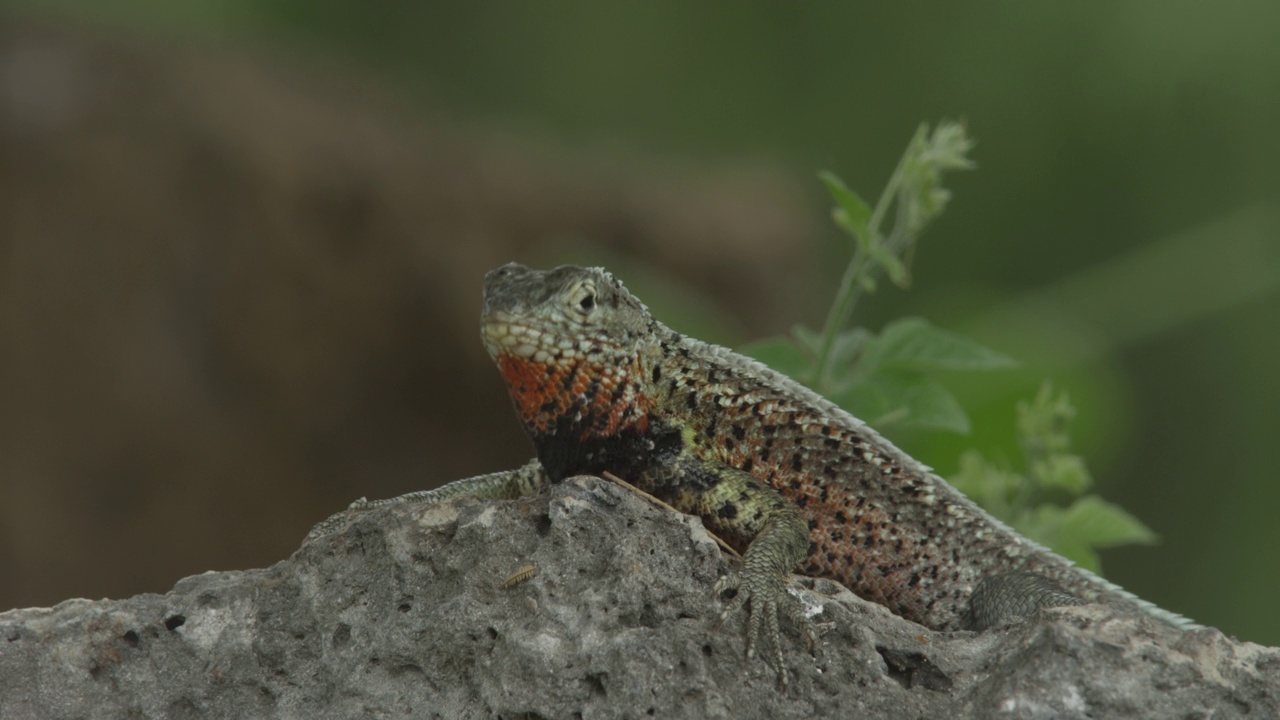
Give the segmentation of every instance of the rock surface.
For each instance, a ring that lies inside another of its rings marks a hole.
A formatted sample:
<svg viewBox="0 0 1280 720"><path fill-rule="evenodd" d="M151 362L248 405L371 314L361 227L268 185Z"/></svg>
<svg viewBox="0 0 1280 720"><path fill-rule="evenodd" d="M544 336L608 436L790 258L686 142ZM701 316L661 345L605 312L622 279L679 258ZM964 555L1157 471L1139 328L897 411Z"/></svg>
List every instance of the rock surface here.
<svg viewBox="0 0 1280 720"><path fill-rule="evenodd" d="M980 635L929 632L824 581L797 579L792 589L816 610L821 636L815 656L807 653L796 627L785 628L786 657L794 684L781 693L766 661L743 661L743 618L721 624L711 585L727 564L699 521L661 509L615 485L579 477L533 499L497 502L462 501L434 507L404 506L353 514L344 526L268 569L207 574L183 579L167 594L94 602L82 600L0 614L0 718L630 718L658 717L1061 718L1267 718L1280 716L1280 650L1229 640L1216 630L1181 632L1146 618L1118 615L1101 606L1064 609Z"/></svg>

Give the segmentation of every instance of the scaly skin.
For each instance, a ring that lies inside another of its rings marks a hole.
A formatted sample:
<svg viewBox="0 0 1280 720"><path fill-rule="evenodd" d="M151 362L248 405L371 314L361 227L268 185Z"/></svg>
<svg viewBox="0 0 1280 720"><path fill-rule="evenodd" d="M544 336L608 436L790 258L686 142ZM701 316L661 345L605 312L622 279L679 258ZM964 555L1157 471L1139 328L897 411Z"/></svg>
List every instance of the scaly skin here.
<svg viewBox="0 0 1280 720"><path fill-rule="evenodd" d="M763 632L783 685L787 675L780 658L779 612L797 613L784 584L790 571L832 579L901 616L936 630L982 627L1047 606L1099 601L1141 611L1181 626L1191 623L1139 599L1013 532L854 417L792 380L731 351L686 337L653 320L644 305L604 270L567 266L540 272L511 263L485 276L483 340L505 380L518 414L535 446L537 461L517 471L474 478L392 501L437 501L460 494L510 498L574 475L610 472L703 521L708 528L745 555L741 574L720 584L739 589L733 607L748 606L748 655ZM313 535L332 529L333 520L318 526Z"/></svg>

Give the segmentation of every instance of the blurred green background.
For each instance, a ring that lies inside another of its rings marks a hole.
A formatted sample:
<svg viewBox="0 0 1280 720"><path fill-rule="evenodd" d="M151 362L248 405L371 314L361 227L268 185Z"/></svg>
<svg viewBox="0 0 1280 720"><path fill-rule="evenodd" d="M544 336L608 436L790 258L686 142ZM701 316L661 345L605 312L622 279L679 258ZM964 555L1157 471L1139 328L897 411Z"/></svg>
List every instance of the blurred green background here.
<svg viewBox="0 0 1280 720"><path fill-rule="evenodd" d="M0 606L53 603L65 596L162 591L184 573L267 564L291 551L310 524L357 495L385 496L500 467L528 453L473 332L481 271L506 260L606 262L672 326L727 344L820 321L847 254L814 173L829 168L868 198L877 194L918 122L961 117L977 141L977 171L949 178L954 201L921 241L911 292L883 291L860 305L858 323L873 327L917 313L1023 361L1016 371L953 378L976 429L970 437L925 434L895 439L946 475L967 446L1016 463L1013 405L1049 378L1078 404L1075 436L1104 494L1147 522L1163 543L1104 552L1107 577L1160 605L1249 640L1278 645L1280 403L1280 5L1273 2L899 3L379 3L224 0L38 2L12 2L4 12L5 129L5 293L8 475L0 515ZM118 304L125 318L177 313L144 339L97 315ZM150 212L170 218L149 245L137 240ZM80 224L60 225L78 191L89 193ZM189 199L120 188L153 174L148 185ZM159 295L138 290L177 267ZM129 348L100 361L98 340ZM242 92L258 69L275 84ZM174 148L163 166L140 148ZM171 388L138 402L159 376ZM118 61L130 69L97 82Z"/></svg>

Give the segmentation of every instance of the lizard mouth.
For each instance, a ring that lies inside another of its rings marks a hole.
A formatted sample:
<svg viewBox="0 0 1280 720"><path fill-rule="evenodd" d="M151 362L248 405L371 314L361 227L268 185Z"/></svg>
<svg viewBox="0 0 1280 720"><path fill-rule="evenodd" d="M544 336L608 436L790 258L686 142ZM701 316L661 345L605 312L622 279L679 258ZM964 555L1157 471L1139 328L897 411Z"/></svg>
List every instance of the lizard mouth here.
<svg viewBox="0 0 1280 720"><path fill-rule="evenodd" d="M526 318L520 318L499 311L490 313L482 323L482 339L491 357L508 356L525 359L541 364L576 358L579 354L579 343L563 339L553 333L530 324Z"/></svg>
<svg viewBox="0 0 1280 720"><path fill-rule="evenodd" d="M482 328L482 338L485 346L491 356L510 355L525 358L532 358L540 351L545 352L541 347L541 332L515 322L511 319L500 317L486 318Z"/></svg>
<svg viewBox="0 0 1280 720"><path fill-rule="evenodd" d="M565 337L563 330L554 323L541 323L529 317L500 311L489 311L482 319L482 340L491 357L497 359L503 356L521 359L539 364L577 363L582 362L610 364L605 358L615 357L621 360L634 356L624 350L611 338L587 335L576 339Z"/></svg>

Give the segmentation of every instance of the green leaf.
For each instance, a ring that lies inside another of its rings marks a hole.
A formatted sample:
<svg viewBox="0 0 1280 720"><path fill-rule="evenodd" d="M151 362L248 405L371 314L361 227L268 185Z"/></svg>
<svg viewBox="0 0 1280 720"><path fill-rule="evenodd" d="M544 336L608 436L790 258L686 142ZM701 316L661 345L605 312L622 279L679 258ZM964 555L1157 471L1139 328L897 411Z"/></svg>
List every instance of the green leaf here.
<svg viewBox="0 0 1280 720"><path fill-rule="evenodd" d="M847 366L855 362L873 336L869 330L861 327L855 327L837 335L833 345L833 362L838 366L843 365Z"/></svg>
<svg viewBox="0 0 1280 720"><path fill-rule="evenodd" d="M1016 366L1014 360L964 337L941 329L920 318L906 318L888 325L878 337L868 342L862 360L867 371L882 367L899 367L960 370L983 370Z"/></svg>
<svg viewBox="0 0 1280 720"><path fill-rule="evenodd" d="M1014 525L1015 529L1087 569L1098 573L1101 564L1096 549L1132 543L1151 544L1157 541L1156 534L1123 509L1093 494L1079 499L1066 509L1047 505L1038 507Z"/></svg>
<svg viewBox="0 0 1280 720"><path fill-rule="evenodd" d="M833 214L834 221L856 239L859 248L865 253L869 262L885 270L891 281L900 286L905 286L908 280L908 274L905 266L895 252L885 244L883 237L869 225L873 212L870 206L833 173L823 172L818 175L837 204ZM866 292L874 292L874 283L869 272L864 272L858 279Z"/></svg>
<svg viewBox="0 0 1280 720"><path fill-rule="evenodd" d="M827 171L819 172L819 177L825 185L838 206L833 214L835 222L856 238L865 238L868 234L868 224L872 214L870 206L858 196L856 192L847 187L840 178L833 173Z"/></svg>
<svg viewBox="0 0 1280 720"><path fill-rule="evenodd" d="M1033 508L1022 508L1010 521L1010 525L1021 534L1054 550L1064 555L1058 532L1065 510L1055 505L1040 505Z"/></svg>
<svg viewBox="0 0 1280 720"><path fill-rule="evenodd" d="M1087 545L1059 543L1050 545L1050 549L1081 567L1097 574L1101 574L1101 558L1093 548Z"/></svg>
<svg viewBox="0 0 1280 720"><path fill-rule="evenodd" d="M905 265L893 250L889 248L876 232L867 237L864 247L870 260L884 269L890 280L899 287L906 288L909 283L909 275Z"/></svg>
<svg viewBox="0 0 1280 720"><path fill-rule="evenodd" d="M812 372L813 357L795 342L785 337L778 336L757 341L741 348L741 352L790 377L800 379L807 377Z"/></svg>
<svg viewBox="0 0 1280 720"><path fill-rule="evenodd" d="M1154 544L1159 537L1142 522L1117 505L1104 500L1095 494L1077 499L1064 513L1057 532L1065 543L1078 542L1085 543L1093 547L1104 548L1127 544Z"/></svg>
<svg viewBox="0 0 1280 720"><path fill-rule="evenodd" d="M952 394L939 383L919 372L911 370L884 370L871 375L836 398L835 402L875 427L891 426L936 429L965 434L969 432L970 426L968 418Z"/></svg>

